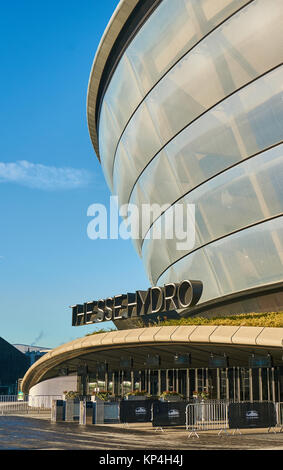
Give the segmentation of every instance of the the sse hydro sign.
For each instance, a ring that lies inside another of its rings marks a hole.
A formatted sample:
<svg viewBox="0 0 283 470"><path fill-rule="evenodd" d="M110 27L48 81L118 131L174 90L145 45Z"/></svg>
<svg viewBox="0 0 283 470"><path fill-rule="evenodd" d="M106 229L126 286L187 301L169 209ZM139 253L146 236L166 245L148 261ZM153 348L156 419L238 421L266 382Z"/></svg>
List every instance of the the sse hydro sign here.
<svg viewBox="0 0 283 470"><path fill-rule="evenodd" d="M166 284L162 287L152 287L145 291L138 290L134 293L121 294L101 300L88 302L72 306L72 325L76 326L128 318L139 317L144 315L164 313L174 310L187 308L196 305L200 298L202 293L203 286L201 281L196 281L184 280L179 283L172 283Z"/></svg>

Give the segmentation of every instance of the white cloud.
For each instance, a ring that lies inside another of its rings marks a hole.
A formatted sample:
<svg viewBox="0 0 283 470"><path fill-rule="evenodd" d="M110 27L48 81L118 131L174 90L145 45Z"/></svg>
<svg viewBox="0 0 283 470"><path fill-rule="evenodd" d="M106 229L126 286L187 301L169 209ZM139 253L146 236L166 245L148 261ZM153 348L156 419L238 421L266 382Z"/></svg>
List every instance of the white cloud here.
<svg viewBox="0 0 283 470"><path fill-rule="evenodd" d="M74 189L88 185L92 179L92 174L86 170L66 167L59 168L57 167L31 163L27 161L19 161L12 163L6 163L0 162L0 183L7 183L7 182L20 184L32 188L44 190L55 190Z"/></svg>

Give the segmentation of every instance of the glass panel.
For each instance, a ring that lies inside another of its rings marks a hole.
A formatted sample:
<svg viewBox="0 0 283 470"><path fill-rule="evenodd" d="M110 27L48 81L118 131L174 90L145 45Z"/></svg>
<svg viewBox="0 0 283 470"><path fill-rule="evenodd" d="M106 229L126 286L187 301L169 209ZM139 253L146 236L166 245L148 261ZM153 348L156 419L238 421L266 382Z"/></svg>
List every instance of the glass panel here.
<svg viewBox="0 0 283 470"><path fill-rule="evenodd" d="M154 243L149 243L148 244L146 240L144 244L143 257L143 261L148 276L151 282L155 283L158 276L162 271L162 266L165 270L167 266L171 264L171 262L167 248L165 243L160 242L158 248L158 253L153 253L154 247Z"/></svg>
<svg viewBox="0 0 283 470"><path fill-rule="evenodd" d="M208 181L184 197L178 204L195 204L195 244L191 247L190 251L241 228L282 213L283 207L283 145L281 144L240 164ZM148 239L144 241L142 252L147 271L152 263L154 273L157 273L159 264L160 274L167 266L168 259L174 262L187 254L189 249L180 250L175 236L171 241L164 236L160 239L154 239L154 228L156 224L165 224L166 212L155 222L147 235ZM188 224L184 219L184 227ZM166 258L163 253L167 253Z"/></svg>
<svg viewBox="0 0 283 470"><path fill-rule="evenodd" d="M146 104L144 103L139 107L139 112L134 115L129 124L119 144L114 165L114 174L116 191L119 192L119 187L120 183L119 176L119 168L124 167L126 172L129 161L130 158L131 162L131 166L134 170L134 173L130 172L125 183L124 181L120 184L125 186L120 194L126 194L121 202L122 204L127 203L129 198L129 194L134 184L136 178L144 168L144 162L148 160L149 156L158 152L161 146L160 140L156 132ZM122 144L128 153L120 152L120 147ZM139 152L141 148L143 152Z"/></svg>
<svg viewBox="0 0 283 470"><path fill-rule="evenodd" d="M204 249L192 253L179 261L169 268L169 273L165 272L157 281L158 275L156 272L151 271L153 282L160 286L169 282L178 282L185 279L201 280L203 283L203 293L201 299L203 301L220 296L221 292L217 282L217 277Z"/></svg>
<svg viewBox="0 0 283 470"><path fill-rule="evenodd" d="M120 135L135 108L135 104L140 102L143 98L137 85L136 79L130 62L128 59L127 52L122 57L112 78L107 91L107 101L119 125Z"/></svg>
<svg viewBox="0 0 283 470"><path fill-rule="evenodd" d="M159 133L162 143L166 142L181 129L207 109L223 98L249 81L282 62L281 50L278 46L282 40L281 32L283 11L281 0L275 0L272 8L263 0L256 0L239 13L228 20L201 42L173 67L167 75L156 86L146 99L152 116ZM262 52L255 54L255 50Z"/></svg>
<svg viewBox="0 0 283 470"><path fill-rule="evenodd" d="M117 154L117 157L115 161L115 169L113 183L113 193L118 196L118 202L119 206L126 203L128 200L127 181L129 177L135 178L136 171L134 161L130 157L124 145L121 143L119 146L119 150Z"/></svg>
<svg viewBox="0 0 283 470"><path fill-rule="evenodd" d="M192 253L175 263L173 272L172 267L158 279L158 285L168 282L177 282L183 279L200 279L203 283L203 291L201 302L239 291L263 285L283 281L283 275L282 269L283 261L283 217L263 223L227 237ZM209 279L209 272L212 278ZM217 289L213 287L217 284Z"/></svg>
<svg viewBox="0 0 283 470"><path fill-rule="evenodd" d="M99 148L101 163L105 178L110 189L112 192L112 180L113 162L113 158L109 158L115 153L115 147L119 137L119 131L117 122L113 116L110 111L106 100L104 100L102 105L101 112L101 124L99 127Z"/></svg>
<svg viewBox="0 0 283 470"><path fill-rule="evenodd" d="M180 191L177 181L170 164L164 152L161 152L160 157L153 160L151 167L150 178L147 178L147 173L145 174L145 178L140 178L134 188L131 196L130 203L138 207L139 211L139 239L136 243L139 251L141 250L141 242L144 238L150 226L164 211L170 207L167 201L175 200L176 196ZM154 181L158 181L158 185L155 185ZM165 187L167 191L163 191ZM149 215L149 211L151 211L150 217Z"/></svg>
<svg viewBox="0 0 283 470"><path fill-rule="evenodd" d="M223 295L234 292L274 282L281 281L283 276L282 268L283 262L283 217L263 223L218 241L206 247L206 252L214 267Z"/></svg>
<svg viewBox="0 0 283 470"><path fill-rule="evenodd" d="M149 18L140 31L133 40L126 51L136 73L136 77L143 94L146 94L155 83L168 71L170 67L180 59L184 53L190 49L216 26L237 10L247 3L247 0L223 0L217 1L217 5L207 5L207 0L180 0L176 1L168 0L164 0L161 4Z"/></svg>

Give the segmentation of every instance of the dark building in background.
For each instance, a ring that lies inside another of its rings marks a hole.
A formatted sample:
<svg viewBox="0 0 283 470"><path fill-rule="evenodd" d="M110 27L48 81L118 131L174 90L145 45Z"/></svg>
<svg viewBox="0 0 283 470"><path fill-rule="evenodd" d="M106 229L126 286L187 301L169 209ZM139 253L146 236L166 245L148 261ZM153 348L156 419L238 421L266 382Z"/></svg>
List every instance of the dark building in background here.
<svg viewBox="0 0 283 470"><path fill-rule="evenodd" d="M29 357L24 354L12 345L0 337L0 395L15 394L17 393L17 389L18 379L23 377L30 366L30 361Z"/></svg>

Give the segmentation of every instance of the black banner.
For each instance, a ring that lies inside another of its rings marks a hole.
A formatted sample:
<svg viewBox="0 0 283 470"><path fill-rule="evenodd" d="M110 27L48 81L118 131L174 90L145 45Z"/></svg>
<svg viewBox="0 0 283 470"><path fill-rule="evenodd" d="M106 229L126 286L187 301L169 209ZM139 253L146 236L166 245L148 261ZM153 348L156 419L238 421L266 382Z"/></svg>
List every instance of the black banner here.
<svg viewBox="0 0 283 470"><path fill-rule="evenodd" d="M259 428L272 427L276 426L277 421L276 416L275 404L272 402L244 402L242 403L233 403L228 406L228 420L230 429L253 428Z"/></svg>
<svg viewBox="0 0 283 470"><path fill-rule="evenodd" d="M151 422L151 410L152 400L125 400L120 402L120 421L123 423L146 422Z"/></svg>
<svg viewBox="0 0 283 470"><path fill-rule="evenodd" d="M163 427L167 426L171 426L186 425L186 408L187 402L159 402L153 404L153 414L152 425L156 427L157 426Z"/></svg>

